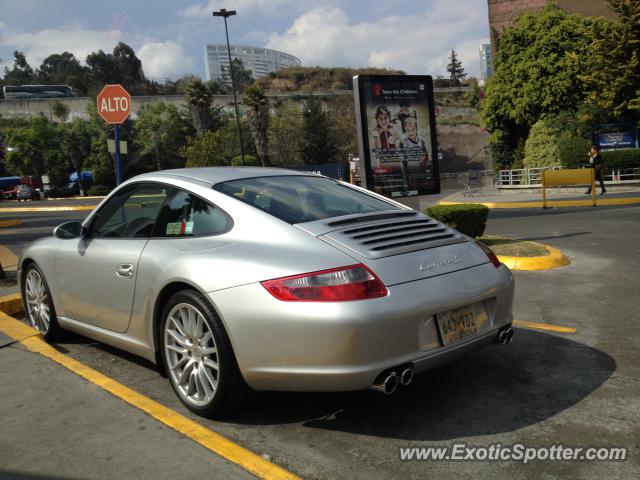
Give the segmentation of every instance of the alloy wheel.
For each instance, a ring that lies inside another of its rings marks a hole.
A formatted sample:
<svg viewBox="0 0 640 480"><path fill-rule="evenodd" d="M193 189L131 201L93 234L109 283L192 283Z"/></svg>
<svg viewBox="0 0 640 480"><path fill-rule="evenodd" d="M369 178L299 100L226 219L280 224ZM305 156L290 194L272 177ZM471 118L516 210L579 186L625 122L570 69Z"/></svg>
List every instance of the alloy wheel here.
<svg viewBox="0 0 640 480"><path fill-rule="evenodd" d="M206 406L211 402L217 390L219 379L219 361L217 348L212 331L201 312L195 307L188 303L179 303L169 311L164 330L164 345L166 361L172 381L181 397L189 404L198 407Z"/></svg>
<svg viewBox="0 0 640 480"><path fill-rule="evenodd" d="M28 311L30 325L39 331L44 334L49 330L51 318L51 310L49 304L49 295L43 279L40 273L33 267L27 274L25 285L26 300Z"/></svg>

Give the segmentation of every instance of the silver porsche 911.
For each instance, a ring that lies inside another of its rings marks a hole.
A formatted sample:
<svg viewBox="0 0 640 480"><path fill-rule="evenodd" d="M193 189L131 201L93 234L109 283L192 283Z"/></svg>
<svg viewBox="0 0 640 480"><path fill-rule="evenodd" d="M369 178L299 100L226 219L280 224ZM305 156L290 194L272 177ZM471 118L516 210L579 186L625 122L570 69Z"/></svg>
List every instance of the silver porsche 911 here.
<svg viewBox="0 0 640 480"><path fill-rule="evenodd" d="M237 406L250 390L343 391L373 388L388 394L412 381L412 376L491 342L510 342L514 285L511 273L487 248L419 212L371 192L324 177L280 169L247 167L182 169L135 176L111 193L83 222L69 222L56 227L53 237L39 240L27 248L20 261L20 286L29 321L50 341L64 328L155 361L187 408L203 416L220 415Z"/></svg>

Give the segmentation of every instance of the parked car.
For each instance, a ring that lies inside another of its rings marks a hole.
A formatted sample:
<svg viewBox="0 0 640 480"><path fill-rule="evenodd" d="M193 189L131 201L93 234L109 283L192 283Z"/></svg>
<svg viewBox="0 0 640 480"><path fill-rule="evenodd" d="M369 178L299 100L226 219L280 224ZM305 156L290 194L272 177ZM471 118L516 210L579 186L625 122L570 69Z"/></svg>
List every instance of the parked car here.
<svg viewBox="0 0 640 480"><path fill-rule="evenodd" d="M19 201L24 200L24 201L29 200L41 200L40 192L34 189L27 185L18 185L16 188L15 198Z"/></svg>
<svg viewBox="0 0 640 480"><path fill-rule="evenodd" d="M419 212L364 189L321 176L287 170L245 167L168 170L136 176L112 192L83 222L69 222L56 227L53 237L38 240L26 249L19 263L19 279L25 309L31 324L50 341L65 328L147 358L164 370L181 401L196 414L211 416L229 412L250 390L345 391L373 388L389 394L421 372L492 342L509 343L513 334L511 327L514 281L510 271L486 247Z"/></svg>

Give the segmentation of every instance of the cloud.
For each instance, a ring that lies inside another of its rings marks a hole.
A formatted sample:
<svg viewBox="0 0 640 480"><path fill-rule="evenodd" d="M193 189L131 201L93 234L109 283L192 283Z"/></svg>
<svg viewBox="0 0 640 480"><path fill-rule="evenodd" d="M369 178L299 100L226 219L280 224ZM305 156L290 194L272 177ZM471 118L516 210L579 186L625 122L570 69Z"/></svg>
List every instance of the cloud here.
<svg viewBox="0 0 640 480"><path fill-rule="evenodd" d="M288 5L294 6L302 2L294 0L236 0L232 1L226 0L209 0L208 3L200 3L192 5L181 11L180 15L186 17L193 17L210 16L214 10L219 10L222 8L229 10L237 10L239 13L244 12L253 12L257 10L266 11L272 10L276 8Z"/></svg>
<svg viewBox="0 0 640 480"><path fill-rule="evenodd" d="M270 33L267 47L289 52L301 59L304 65L365 67L370 66L398 68L412 74L444 74L451 48L457 50L467 72L472 75L479 75L478 48L487 35L487 23L481 14L486 13L475 0L461 0L454 2L439 0L431 3L427 10L411 15L389 15L362 22L352 22L342 8L329 6L315 8L299 16L284 33Z"/></svg>
<svg viewBox="0 0 640 480"><path fill-rule="evenodd" d="M78 60L83 62L88 54L98 50L111 51L122 38L122 32L116 29L104 30L103 31L86 29L81 24L75 23L58 28L49 28L37 31L27 32L11 28L4 23L0 23L0 46L22 51L33 68L39 67L43 60L51 54L67 51L73 53ZM10 64L12 59L4 59L5 63Z"/></svg>
<svg viewBox="0 0 640 480"><path fill-rule="evenodd" d="M196 62L194 58L187 55L183 47L178 43L171 41L164 42L154 42L146 43L137 51L137 55L142 62L145 75L158 81L162 81L166 78L170 78L175 79L187 73L194 73L194 69Z"/></svg>

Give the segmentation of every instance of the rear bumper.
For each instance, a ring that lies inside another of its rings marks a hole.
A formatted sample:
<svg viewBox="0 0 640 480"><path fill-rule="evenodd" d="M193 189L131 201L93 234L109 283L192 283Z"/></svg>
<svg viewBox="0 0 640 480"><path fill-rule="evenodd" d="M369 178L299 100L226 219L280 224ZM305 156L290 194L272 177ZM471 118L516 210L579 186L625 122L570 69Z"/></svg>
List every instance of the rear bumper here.
<svg viewBox="0 0 640 480"><path fill-rule="evenodd" d="M391 287L387 297L363 301L331 303L282 302L275 299L259 284L252 284L207 294L221 316L233 345L240 369L247 383L256 390L313 391L347 391L369 388L382 370L413 361L415 373L419 373L452 360L493 341L498 329L511 323L514 286L512 273L505 267L496 268L489 263L461 271ZM476 302L486 302L488 318L476 335L443 347L433 315Z"/></svg>

